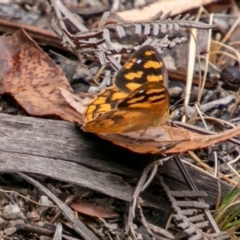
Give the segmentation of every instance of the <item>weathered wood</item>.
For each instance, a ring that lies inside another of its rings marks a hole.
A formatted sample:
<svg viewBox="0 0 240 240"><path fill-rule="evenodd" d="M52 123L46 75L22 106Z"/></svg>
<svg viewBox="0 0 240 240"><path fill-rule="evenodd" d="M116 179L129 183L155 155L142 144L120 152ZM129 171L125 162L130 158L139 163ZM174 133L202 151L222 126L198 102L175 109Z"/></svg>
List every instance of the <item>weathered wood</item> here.
<svg viewBox="0 0 240 240"><path fill-rule="evenodd" d="M0 142L0 171L5 172L24 172L40 174L61 180L81 185L117 198L127 201L131 201L134 188L130 186L120 176L113 173L134 177L139 177L149 158L148 156L140 156L119 147L114 146L110 143L97 138L92 134L86 134L81 131L80 128L71 123L55 120L41 119L29 117L15 116L0 114L0 131L1 135ZM143 192L144 205L157 207L163 210L169 208L169 203L161 203L152 195Z"/></svg>
<svg viewBox="0 0 240 240"><path fill-rule="evenodd" d="M205 191L208 195L207 197L203 197L204 201L210 205L212 206L216 204L217 198L219 193L220 194L222 199L231 188L231 186L225 182L221 180L219 180L209 175L202 171L198 171L194 168L191 167L187 165L185 165L189 173L194 181L199 191ZM178 190L189 189L186 185L184 180L183 177L179 171L177 166L174 161L170 161L165 163L164 166L164 179L165 183L169 186L170 189L174 190ZM218 183L220 187L220 192L219 190Z"/></svg>
<svg viewBox="0 0 240 240"><path fill-rule="evenodd" d="M142 155L136 154L98 138L92 134L88 134L81 131L79 127L71 123L56 120L40 119L30 117L16 116L0 114L0 171L5 172L24 172L40 174L64 181L75 183L106 194L127 201L131 201L134 189L125 182L121 176L125 176L139 178L144 166L153 158L148 155ZM194 169L187 167L199 189L210 193L206 200L207 203L214 204L218 193L215 180L211 177ZM167 170L165 174L165 181L176 190L187 189L183 181L181 182L182 177L173 161L169 161L164 165ZM154 206L166 211L170 205L166 202L162 202L152 195L143 192L144 203L148 206ZM231 187L221 181L222 193L226 193Z"/></svg>

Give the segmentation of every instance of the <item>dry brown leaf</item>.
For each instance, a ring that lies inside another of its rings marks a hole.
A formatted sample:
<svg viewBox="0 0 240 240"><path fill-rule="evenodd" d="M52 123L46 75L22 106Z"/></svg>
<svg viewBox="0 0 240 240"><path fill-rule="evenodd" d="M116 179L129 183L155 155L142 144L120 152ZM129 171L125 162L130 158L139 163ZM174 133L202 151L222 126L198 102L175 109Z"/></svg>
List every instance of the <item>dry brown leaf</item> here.
<svg viewBox="0 0 240 240"><path fill-rule="evenodd" d="M240 126L230 130L220 133L213 135L204 135L192 132L183 128L173 127L167 125L163 125L158 128L149 128L146 132L142 137L140 136L141 132L136 133L131 133L122 135L118 134L105 134L95 133L102 138L110 141L117 145L121 146L135 152L143 154L148 154L146 153L155 154L161 153L168 154L180 153L188 151L199 149L213 145L229 139L236 136L240 134Z"/></svg>
<svg viewBox="0 0 240 240"><path fill-rule="evenodd" d="M60 91L66 102L74 109L79 113L82 114L84 113L85 109L86 106L89 105L92 100L92 97L84 96L83 93L82 94L83 96L77 96L74 94L65 89L61 88L59 88Z"/></svg>
<svg viewBox="0 0 240 240"><path fill-rule="evenodd" d="M121 146L135 152L143 154L156 154L160 153L169 154L180 153L192 150L200 149L206 147L216 144L229 139L240 134L240 126L230 130L221 133L217 133L214 135L209 135L199 134L180 127L173 127L165 124L160 127L154 128L150 127L146 130L122 134L108 134L94 133L102 138L112 142L117 145ZM82 115L84 107L89 102L89 98L78 99L72 94L67 91L62 91L63 94L66 100L73 108L78 109ZM87 101L84 103L85 99Z"/></svg>
<svg viewBox="0 0 240 240"><path fill-rule="evenodd" d="M95 203L88 202L84 200L80 199L75 199L70 205L71 208L76 211L83 214L94 217L99 218L118 218L119 216L119 215L104 207Z"/></svg>
<svg viewBox="0 0 240 240"><path fill-rule="evenodd" d="M54 63L23 30L20 30L11 36L2 36L0 39L0 49L1 53L0 58L0 65L1 69L0 76L0 83L1 87L0 94L10 94L24 109L29 115L38 116L47 116L60 118L72 122L82 123L82 119L80 114L70 107L62 96L58 88L60 87L72 92L72 89L63 73Z"/></svg>
<svg viewBox="0 0 240 240"><path fill-rule="evenodd" d="M194 8L198 8L204 5L211 3L216 2L216 0L197 0L193 1L185 0L160 0L158 1L153 3L140 9L133 9L116 13L117 15L125 21L140 21L149 20L161 10L165 13L171 11L171 15L179 14L186 11Z"/></svg>

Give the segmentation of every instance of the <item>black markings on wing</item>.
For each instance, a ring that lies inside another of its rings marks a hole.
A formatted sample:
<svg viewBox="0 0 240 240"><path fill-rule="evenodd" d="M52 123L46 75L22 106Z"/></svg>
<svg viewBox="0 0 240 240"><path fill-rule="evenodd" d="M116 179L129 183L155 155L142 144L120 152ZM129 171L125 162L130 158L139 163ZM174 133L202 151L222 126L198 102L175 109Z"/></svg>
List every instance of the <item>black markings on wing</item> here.
<svg viewBox="0 0 240 240"><path fill-rule="evenodd" d="M163 109L167 110L169 107L169 97L168 92L164 85L160 83L151 82L143 85L134 91L118 104L117 107L119 109L126 109L134 111L138 111L151 112L151 108L156 107L161 105L161 109L163 110ZM156 111L155 109L154 112Z"/></svg>
<svg viewBox="0 0 240 240"><path fill-rule="evenodd" d="M167 71L161 56L156 50L156 49L151 46L144 46L135 52L129 60L119 71L116 76L115 83L116 86L123 91L129 93L133 91L138 87L143 84L147 82L163 82L166 86L168 77L167 75Z"/></svg>

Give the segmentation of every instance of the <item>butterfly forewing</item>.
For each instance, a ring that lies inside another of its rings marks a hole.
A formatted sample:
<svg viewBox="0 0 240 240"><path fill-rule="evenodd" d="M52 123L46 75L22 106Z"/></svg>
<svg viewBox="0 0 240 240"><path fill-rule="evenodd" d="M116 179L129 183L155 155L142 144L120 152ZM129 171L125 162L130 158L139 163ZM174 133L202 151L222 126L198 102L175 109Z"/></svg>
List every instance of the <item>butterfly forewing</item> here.
<svg viewBox="0 0 240 240"><path fill-rule="evenodd" d="M117 105L118 110L119 109L127 109L130 111L138 111L154 115L159 115L159 116L163 115L168 111L169 107L169 96L168 91L165 86L161 83L157 82L149 82L151 83L146 83L141 86L131 93Z"/></svg>
<svg viewBox="0 0 240 240"><path fill-rule="evenodd" d="M105 90L101 91L93 101L87 106L84 114L84 118L85 122L91 121L92 120L105 113L110 111L115 108L118 103L127 96L127 94L118 90L115 86L107 88Z"/></svg>
<svg viewBox="0 0 240 240"><path fill-rule="evenodd" d="M117 74L114 82L117 87L124 92L129 93L133 91L142 85L147 82L160 82L167 86L168 78L166 68L162 59L162 58L155 48L151 46L144 46L137 51L133 55L129 60Z"/></svg>

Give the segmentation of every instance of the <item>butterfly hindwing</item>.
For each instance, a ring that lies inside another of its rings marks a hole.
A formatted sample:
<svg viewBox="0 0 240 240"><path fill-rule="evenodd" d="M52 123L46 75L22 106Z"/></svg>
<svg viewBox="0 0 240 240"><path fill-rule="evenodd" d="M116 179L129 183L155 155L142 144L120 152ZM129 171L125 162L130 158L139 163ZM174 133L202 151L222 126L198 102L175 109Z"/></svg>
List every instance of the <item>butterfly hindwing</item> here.
<svg viewBox="0 0 240 240"><path fill-rule="evenodd" d="M151 118L146 114L140 112L136 112L121 110L117 110L115 109L100 116L96 119L86 123L83 127L84 131L91 132L112 133L123 133L135 131L148 127L151 121Z"/></svg>

